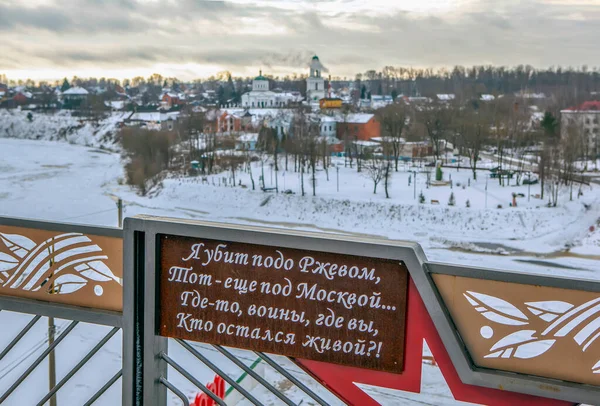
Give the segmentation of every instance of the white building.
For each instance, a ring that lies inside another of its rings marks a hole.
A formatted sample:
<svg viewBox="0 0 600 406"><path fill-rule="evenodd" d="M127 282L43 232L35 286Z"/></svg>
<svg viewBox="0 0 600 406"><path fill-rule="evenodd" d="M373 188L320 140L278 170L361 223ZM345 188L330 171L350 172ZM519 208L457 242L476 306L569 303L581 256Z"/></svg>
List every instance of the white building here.
<svg viewBox="0 0 600 406"><path fill-rule="evenodd" d="M317 102L321 99L325 98L325 81L322 76L323 65L321 63L317 55L315 55L312 59L310 67L310 76L306 79L307 85L307 101L310 103Z"/></svg>
<svg viewBox="0 0 600 406"><path fill-rule="evenodd" d="M337 122L336 118L327 116L320 117L320 136L328 138L336 138L337 134Z"/></svg>
<svg viewBox="0 0 600 406"><path fill-rule="evenodd" d="M252 91L243 94L241 98L243 107L248 108L269 108L284 107L293 102L297 102L301 100L301 96L298 92L286 93L277 93L269 90L269 79L263 76L262 75L262 70L259 75L253 80L252 87Z"/></svg>
<svg viewBox="0 0 600 406"><path fill-rule="evenodd" d="M583 103L579 106L567 109L561 111L561 136L565 137L571 129L575 130L584 140L587 140L587 150L589 154L596 157L600 156L600 101L589 101Z"/></svg>

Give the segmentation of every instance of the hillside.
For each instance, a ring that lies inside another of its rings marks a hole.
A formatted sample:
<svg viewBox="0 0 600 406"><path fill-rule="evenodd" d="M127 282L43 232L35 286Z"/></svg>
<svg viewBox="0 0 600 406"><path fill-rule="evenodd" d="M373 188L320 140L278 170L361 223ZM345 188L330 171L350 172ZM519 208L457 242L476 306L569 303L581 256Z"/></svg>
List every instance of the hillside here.
<svg viewBox="0 0 600 406"><path fill-rule="evenodd" d="M0 114L0 137L26 139L54 141L64 141L74 144L92 147L97 147L120 151L120 146L116 141L116 135L119 124L129 113L111 113L105 118L98 121L94 121L73 116L70 111L65 110L49 113L32 112L31 122L28 118L28 111L1 109Z"/></svg>

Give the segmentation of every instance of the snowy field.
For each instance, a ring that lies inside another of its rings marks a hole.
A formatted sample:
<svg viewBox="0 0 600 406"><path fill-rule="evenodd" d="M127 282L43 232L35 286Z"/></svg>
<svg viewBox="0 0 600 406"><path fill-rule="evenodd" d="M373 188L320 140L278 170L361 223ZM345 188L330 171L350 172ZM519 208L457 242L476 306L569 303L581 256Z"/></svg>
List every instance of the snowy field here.
<svg viewBox="0 0 600 406"><path fill-rule="evenodd" d="M487 172L481 171L476 182L469 170L444 169L444 179L449 180L451 174L453 186L427 186L425 172L417 172L415 200L415 175L404 168L392 176L391 199L385 199L382 183L374 196L372 180L353 169L339 167L339 193L336 169L318 172L315 198L306 175L305 180L306 197L299 196L300 186L298 174L278 172L277 182L281 190L290 188L295 194L266 193L259 190L260 162L252 167L257 190L252 191L249 173L237 173L236 177L245 187L219 186L219 179L227 175L209 176L205 184L199 176L168 179L148 197L141 197L122 184L123 172L119 154L63 143L0 138L0 215L97 225L115 226L117 221L116 198L124 199L126 216L145 214L290 228L315 231L418 241L431 260L542 274L600 279L600 234L588 229L597 224L600 200L600 185L584 186L580 199L576 189L570 202L568 190L561 194L558 208L546 208L544 202L532 196L539 193L539 186L500 187L497 180L486 180ZM118 332L86 368L59 392L58 405L79 405L120 368L121 340ZM437 368L424 364L423 396L378 389L371 390L381 404L425 404L438 405L454 403ZM7 357L0 368L0 394L4 391L43 350L45 330L43 318ZM94 346L109 329L79 324L58 348L58 380L77 363L83 354ZM27 380L36 384L23 385L5 404L10 405L34 404L47 392L46 363L42 363ZM8 312L0 312L0 325L7 326L0 338L0 348L4 347L31 318ZM170 356L192 369L201 381L208 382L213 377L175 344L170 347ZM239 370L213 351L205 350L206 354L234 378L240 375ZM116 384L97 404L114 405L120 403L120 387ZM168 378L191 396L193 387L171 370ZM275 174L267 163L264 167L266 187L275 186ZM513 192L526 195L517 199L517 207L509 207ZM455 193L456 206L448 207L449 193ZM240 355L249 365L255 359L240 351ZM300 402L301 394L289 391L291 399ZM426 204L418 204L418 195L422 192L426 197ZM59 320L58 325L64 329L69 322ZM276 376L266 375L277 384ZM290 367L295 374L301 375L294 367Z"/></svg>

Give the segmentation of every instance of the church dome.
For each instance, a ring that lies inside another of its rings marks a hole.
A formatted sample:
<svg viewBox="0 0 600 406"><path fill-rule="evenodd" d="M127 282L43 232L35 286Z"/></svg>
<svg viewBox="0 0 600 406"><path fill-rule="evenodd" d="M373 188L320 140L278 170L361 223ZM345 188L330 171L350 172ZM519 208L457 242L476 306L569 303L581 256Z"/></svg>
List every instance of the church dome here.
<svg viewBox="0 0 600 406"><path fill-rule="evenodd" d="M318 56L314 55L316 56L313 56L312 60L315 61L315 60L318 61L319 60Z"/></svg>
<svg viewBox="0 0 600 406"><path fill-rule="evenodd" d="M268 81L268 78L267 78L262 75L262 71L259 72L259 76L258 76L253 80L260 81Z"/></svg>

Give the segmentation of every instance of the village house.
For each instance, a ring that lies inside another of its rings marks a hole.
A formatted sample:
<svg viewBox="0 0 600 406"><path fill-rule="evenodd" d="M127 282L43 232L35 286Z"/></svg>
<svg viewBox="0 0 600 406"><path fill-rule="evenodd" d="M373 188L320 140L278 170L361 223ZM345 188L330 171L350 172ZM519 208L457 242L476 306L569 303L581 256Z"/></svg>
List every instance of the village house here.
<svg viewBox="0 0 600 406"><path fill-rule="evenodd" d="M89 93L85 88L75 86L68 89L62 93L62 98L64 102L72 101L78 101L80 102L87 99L89 97Z"/></svg>
<svg viewBox="0 0 600 406"><path fill-rule="evenodd" d="M132 114L129 118L125 120L124 124L128 126L137 126L139 127L157 131L162 130L167 130L169 131L174 130L176 122L178 118L179 112L168 113L160 112L137 112Z"/></svg>
<svg viewBox="0 0 600 406"><path fill-rule="evenodd" d="M243 133L236 139L235 144L235 149L241 151L255 151L258 140L258 133Z"/></svg>
<svg viewBox="0 0 600 406"><path fill-rule="evenodd" d="M241 116L226 110L211 110L206 113L205 117L206 121L204 127L204 132L207 133L218 134L240 132L242 131L242 118Z"/></svg>
<svg viewBox="0 0 600 406"><path fill-rule="evenodd" d="M181 106L185 104L185 95L171 92L167 92L162 95L161 100L161 107L165 109L170 109L177 106Z"/></svg>
<svg viewBox="0 0 600 406"><path fill-rule="evenodd" d="M338 117L337 121L337 137L342 140L346 137L350 137L350 139L357 140L370 141L372 138L381 136L381 125L374 114L360 113L355 114L350 114L346 116Z"/></svg>

